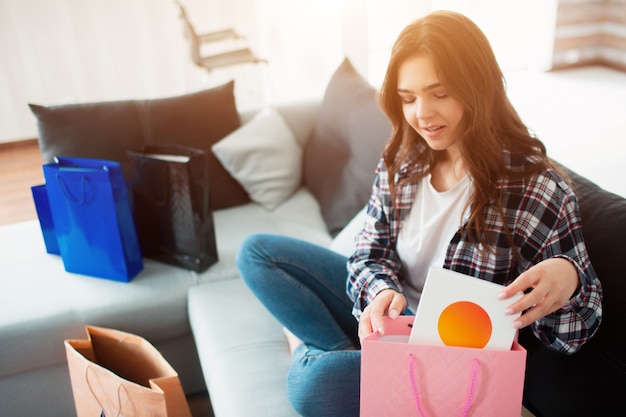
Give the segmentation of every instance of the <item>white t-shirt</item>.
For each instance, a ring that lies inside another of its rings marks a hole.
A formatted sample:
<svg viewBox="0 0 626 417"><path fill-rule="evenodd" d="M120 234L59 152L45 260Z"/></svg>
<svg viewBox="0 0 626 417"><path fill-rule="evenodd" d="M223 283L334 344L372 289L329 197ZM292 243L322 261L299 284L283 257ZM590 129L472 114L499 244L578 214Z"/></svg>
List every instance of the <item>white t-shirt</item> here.
<svg viewBox="0 0 626 417"><path fill-rule="evenodd" d="M404 287L410 308L415 311L426 277L428 270L431 266L443 266L447 248L452 238L460 226L463 210L468 201L472 191L472 181L467 175L450 189L441 193L432 186L430 173L421 179L414 202L409 215L403 222L398 238L397 251L408 277L408 282Z"/></svg>

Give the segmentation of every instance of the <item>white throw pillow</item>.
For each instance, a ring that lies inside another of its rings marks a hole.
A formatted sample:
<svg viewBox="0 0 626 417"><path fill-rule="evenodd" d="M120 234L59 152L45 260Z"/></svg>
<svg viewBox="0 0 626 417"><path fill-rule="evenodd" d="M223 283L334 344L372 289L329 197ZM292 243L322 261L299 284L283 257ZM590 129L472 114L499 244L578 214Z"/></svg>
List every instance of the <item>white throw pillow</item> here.
<svg viewBox="0 0 626 417"><path fill-rule="evenodd" d="M251 200L261 205L268 210L273 210L294 193L300 187L302 174L302 150L292 132L278 111L271 107L266 107L257 114L248 122L212 146L212 151L225 168L241 185L248 193Z"/></svg>

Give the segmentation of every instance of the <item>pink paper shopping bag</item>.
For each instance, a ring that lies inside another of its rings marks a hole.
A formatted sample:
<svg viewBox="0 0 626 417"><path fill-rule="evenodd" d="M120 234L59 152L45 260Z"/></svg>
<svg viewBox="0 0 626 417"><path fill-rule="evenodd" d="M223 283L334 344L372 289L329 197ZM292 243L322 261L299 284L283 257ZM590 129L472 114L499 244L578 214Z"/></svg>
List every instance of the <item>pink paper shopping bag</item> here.
<svg viewBox="0 0 626 417"><path fill-rule="evenodd" d="M408 342L414 316L401 316L394 320L387 319L384 337L375 332L362 342L360 409L360 417L408 416L431 417L491 416L502 417L517 417L521 415L526 356L526 350L515 342L511 350L495 350L410 344Z"/></svg>

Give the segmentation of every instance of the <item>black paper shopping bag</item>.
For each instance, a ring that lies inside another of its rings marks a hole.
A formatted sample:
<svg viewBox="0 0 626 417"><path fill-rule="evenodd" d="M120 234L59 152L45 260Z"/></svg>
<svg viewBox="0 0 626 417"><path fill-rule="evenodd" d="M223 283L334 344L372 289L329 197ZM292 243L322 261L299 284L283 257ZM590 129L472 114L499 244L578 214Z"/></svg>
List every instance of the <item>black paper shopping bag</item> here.
<svg viewBox="0 0 626 417"><path fill-rule="evenodd" d="M141 246L144 256L199 272L204 271L218 260L213 219L210 203L210 195L206 157L203 150L178 146L163 146L147 145L140 152L134 151L129 152L131 163L131 181L133 192L133 212Z"/></svg>

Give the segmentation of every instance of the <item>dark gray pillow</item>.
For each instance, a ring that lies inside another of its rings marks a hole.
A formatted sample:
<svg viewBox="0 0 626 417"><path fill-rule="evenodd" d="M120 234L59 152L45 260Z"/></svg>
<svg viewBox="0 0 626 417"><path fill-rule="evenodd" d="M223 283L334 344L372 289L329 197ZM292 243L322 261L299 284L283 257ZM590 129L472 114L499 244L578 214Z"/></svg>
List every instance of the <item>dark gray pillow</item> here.
<svg viewBox="0 0 626 417"><path fill-rule="evenodd" d="M54 161L55 156L67 156L113 160L122 163L125 173L129 172L124 163L127 157L126 150L140 148L143 143L142 129L137 106L134 101L109 102L61 105L47 107L34 104L29 104L30 109L37 119L39 143L44 163L48 163Z"/></svg>
<svg viewBox="0 0 626 417"><path fill-rule="evenodd" d="M57 155L107 159L120 162L128 180L130 172L127 150L140 150L146 144L181 145L200 149L206 152L209 168L212 208L219 209L250 202L248 195L238 182L229 175L210 150L211 146L241 125L234 98L234 81L220 86L189 94L172 97L144 100L132 100L52 106L48 107L33 104L29 105L38 122L39 140L44 162L51 162Z"/></svg>
<svg viewBox="0 0 626 417"><path fill-rule="evenodd" d="M371 191L375 168L379 160L383 146L390 137L391 124L378 105L376 97L376 90L360 75L346 58L332 76L327 87L312 134L306 144L304 156L304 183L312 192L320 203L323 216L330 233L335 236L357 213L367 202Z"/></svg>

